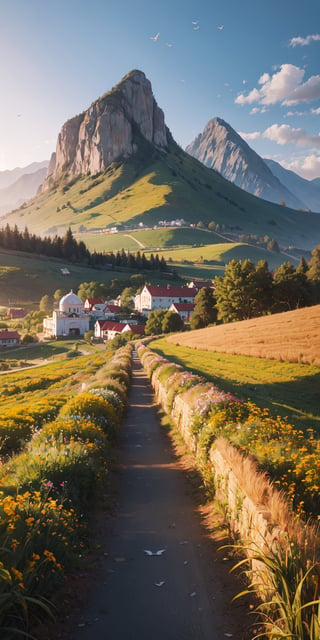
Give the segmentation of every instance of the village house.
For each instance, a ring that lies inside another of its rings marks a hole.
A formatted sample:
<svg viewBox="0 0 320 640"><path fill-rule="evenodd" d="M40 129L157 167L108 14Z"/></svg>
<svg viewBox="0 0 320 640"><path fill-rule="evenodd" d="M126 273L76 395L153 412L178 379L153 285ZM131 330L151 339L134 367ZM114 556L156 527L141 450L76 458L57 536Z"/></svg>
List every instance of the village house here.
<svg viewBox="0 0 320 640"><path fill-rule="evenodd" d="M20 336L18 332L17 331L5 330L0 330L0 348L14 347L20 344Z"/></svg>
<svg viewBox="0 0 320 640"><path fill-rule="evenodd" d="M83 307L85 312L100 311L105 308L105 302L100 298L87 298L84 303Z"/></svg>
<svg viewBox="0 0 320 640"><path fill-rule="evenodd" d="M83 304L80 298L71 290L69 293L61 298L59 304L59 308L54 310L52 316L44 318L43 323L43 331L45 335L49 337L53 336L57 338L60 337L79 337L84 335L89 329L89 315L84 310Z"/></svg>
<svg viewBox="0 0 320 640"><path fill-rule="evenodd" d="M212 280L199 280L197 281L192 281L187 283L187 285L188 287L197 289L198 292L201 288L214 288Z"/></svg>
<svg viewBox="0 0 320 640"><path fill-rule="evenodd" d="M183 321L189 321L190 317L194 310L195 304L193 303L173 303L169 309L169 311L173 311L176 313L178 313Z"/></svg>
<svg viewBox="0 0 320 640"><path fill-rule="evenodd" d="M94 337L104 341L111 340L118 334L124 333L128 331L132 331L132 333L139 335L144 335L144 325L140 325L126 322L124 323L111 321L107 321L97 320L95 324L94 331Z"/></svg>
<svg viewBox="0 0 320 640"><path fill-rule="evenodd" d="M169 310L173 303L193 303L197 290L187 286L175 286L171 285L163 286L158 285L154 286L145 284L140 294L136 295L134 300L135 310L148 316L151 311L160 309Z"/></svg>
<svg viewBox="0 0 320 640"><path fill-rule="evenodd" d="M25 309L21 308L9 308L8 313L11 319L19 319L23 318L27 315L27 311Z"/></svg>
<svg viewBox="0 0 320 640"><path fill-rule="evenodd" d="M116 316L118 316L120 310L118 305L113 304L108 302L106 302L104 310L104 315L106 320L111 319L111 320L116 318Z"/></svg>

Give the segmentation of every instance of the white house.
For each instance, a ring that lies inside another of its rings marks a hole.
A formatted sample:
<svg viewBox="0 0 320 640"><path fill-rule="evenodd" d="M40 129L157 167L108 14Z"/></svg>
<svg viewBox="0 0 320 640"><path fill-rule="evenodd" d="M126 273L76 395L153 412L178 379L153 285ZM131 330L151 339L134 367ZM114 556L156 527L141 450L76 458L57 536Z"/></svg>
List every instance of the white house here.
<svg viewBox="0 0 320 640"><path fill-rule="evenodd" d="M84 303L83 308L84 306L84 311L88 312L95 311L100 311L104 309L105 305L104 301L100 298L87 298Z"/></svg>
<svg viewBox="0 0 320 640"><path fill-rule="evenodd" d="M52 317L48 317L43 320L43 331L46 336L63 337L67 336L72 337L83 336L85 332L89 330L89 316L84 310L83 304L80 298L71 290L68 294L62 297L59 303L59 309L54 309Z"/></svg>
<svg viewBox="0 0 320 640"><path fill-rule="evenodd" d="M182 320L187 321L191 318L190 317L194 310L195 304L193 303L173 303L170 308L169 310L179 314Z"/></svg>
<svg viewBox="0 0 320 640"><path fill-rule="evenodd" d="M111 340L118 334L124 333L128 331L131 331L136 334L140 335L144 335L144 325L139 325L131 323L125 323L110 321L103 321L99 320L95 323L94 332L94 337L104 340Z"/></svg>
<svg viewBox="0 0 320 640"><path fill-rule="evenodd" d="M174 286L170 285L164 286L157 285L153 286L145 284L140 294L135 297L135 309L143 314L148 315L151 311L160 309L169 310L173 303L193 303L197 290L187 286Z"/></svg>
<svg viewBox="0 0 320 640"><path fill-rule="evenodd" d="M0 347L12 347L16 346L20 344L20 336L18 332L17 331L5 330L1 330L0 333Z"/></svg>

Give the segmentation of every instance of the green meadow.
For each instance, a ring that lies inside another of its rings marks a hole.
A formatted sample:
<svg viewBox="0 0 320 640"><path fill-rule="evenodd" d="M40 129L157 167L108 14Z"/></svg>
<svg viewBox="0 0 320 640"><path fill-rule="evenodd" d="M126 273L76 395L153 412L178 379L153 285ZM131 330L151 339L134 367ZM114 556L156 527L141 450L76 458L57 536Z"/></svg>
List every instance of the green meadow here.
<svg viewBox="0 0 320 640"><path fill-rule="evenodd" d="M164 339L153 340L150 346L153 350L194 372L203 375L225 391L232 393L243 399L249 399L262 408L268 408L273 416L287 417L290 424L303 429L314 428L320 432L320 408L319 399L320 377L320 367L310 365L276 361L248 356L239 356L198 350L173 345Z"/></svg>
<svg viewBox="0 0 320 640"><path fill-rule="evenodd" d="M283 254L272 252L265 249L244 243L236 243L220 243L194 247L181 247L172 249L168 249L159 251L159 257L163 257L167 260L170 258L173 262L182 264L187 261L196 264L206 261L220 266L224 266L233 259L240 260L250 259L256 264L261 260L267 260L270 269L274 269L284 262L288 260Z"/></svg>

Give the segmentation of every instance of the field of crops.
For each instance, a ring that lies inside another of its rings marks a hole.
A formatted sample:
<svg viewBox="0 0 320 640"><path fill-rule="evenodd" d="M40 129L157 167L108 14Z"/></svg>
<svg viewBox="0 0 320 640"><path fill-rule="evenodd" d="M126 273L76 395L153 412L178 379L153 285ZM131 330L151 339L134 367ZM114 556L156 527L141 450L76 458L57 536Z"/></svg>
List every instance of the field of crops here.
<svg viewBox="0 0 320 640"><path fill-rule="evenodd" d="M99 488L105 487L110 460L110 448L116 437L122 415L126 405L131 366L131 347L126 347L112 356L101 350L84 355L73 349L67 350L42 366L1 374L0 401L0 617L0 633L9 638L16 633L26 634L37 618L45 619L51 611L55 593L63 578L83 552L88 539L87 525L91 510L99 496Z"/></svg>
<svg viewBox="0 0 320 640"><path fill-rule="evenodd" d="M177 334L168 338L170 342L195 349L206 350L224 353L243 355L293 362L320 365L320 304L296 310L233 323L224 324L182 334Z"/></svg>

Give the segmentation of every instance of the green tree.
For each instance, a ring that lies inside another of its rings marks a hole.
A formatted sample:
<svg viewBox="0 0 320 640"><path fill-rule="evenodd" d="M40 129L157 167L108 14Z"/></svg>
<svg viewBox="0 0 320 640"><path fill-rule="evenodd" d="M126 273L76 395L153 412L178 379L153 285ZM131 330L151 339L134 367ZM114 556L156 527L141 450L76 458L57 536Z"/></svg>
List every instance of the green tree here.
<svg viewBox="0 0 320 640"><path fill-rule="evenodd" d="M42 297L39 304L39 310L45 313L50 313L52 310L52 305L51 300L48 294L46 294L42 296Z"/></svg>
<svg viewBox="0 0 320 640"><path fill-rule="evenodd" d="M311 302L311 288L305 273L297 271L293 265L289 262L285 262L274 273L274 287L273 296L274 298L273 311L278 312L291 310L302 307L308 306Z"/></svg>
<svg viewBox="0 0 320 640"><path fill-rule="evenodd" d="M59 303L60 299L64 296L65 292L64 293L63 289L59 288L60 289L56 289L53 295L54 304L55 306Z"/></svg>
<svg viewBox="0 0 320 640"><path fill-rule="evenodd" d="M320 244L319 244L312 250L311 254L312 256L308 264L309 269L308 270L308 278L311 280L320 282Z"/></svg>
<svg viewBox="0 0 320 640"><path fill-rule="evenodd" d="M200 289L195 297L195 306L194 311L190 319L190 324L192 329L196 329L205 327L217 321L217 313L216 302L214 294L213 289L204 287Z"/></svg>
<svg viewBox="0 0 320 640"><path fill-rule="evenodd" d="M157 310L153 310L149 315L145 327L145 335L157 335L162 333L162 324L166 311L161 309Z"/></svg>
<svg viewBox="0 0 320 640"><path fill-rule="evenodd" d="M253 296L252 301L252 317L257 317L263 315L271 310L273 299L273 277L268 268L268 261L262 260L258 262L255 270L254 283L254 289L252 293Z"/></svg>
<svg viewBox="0 0 320 640"><path fill-rule="evenodd" d="M125 287L122 292L121 295L121 310L128 311L132 310L134 307L134 301L135 289L132 287Z"/></svg>
<svg viewBox="0 0 320 640"><path fill-rule="evenodd" d="M167 312L164 317L162 323L162 332L165 333L178 332L182 330L184 325L184 323L182 319L179 314L173 311L167 311Z"/></svg>
<svg viewBox="0 0 320 640"><path fill-rule="evenodd" d="M215 292L216 304L218 312L218 318L224 322L229 322L251 318L253 314L253 304L255 287L254 283L255 277L255 268L253 264L250 260L240 261L233 259L226 267L224 275L216 277L214 282L215 286Z"/></svg>
<svg viewBox="0 0 320 640"><path fill-rule="evenodd" d="M100 298L104 299L108 295L109 291L108 286L103 283L95 281L89 282L84 282L80 284L77 294L83 302L88 298Z"/></svg>
<svg viewBox="0 0 320 640"><path fill-rule="evenodd" d="M274 239L272 239L267 242L267 249L270 251L277 252L275 253L280 253L280 248L277 241Z"/></svg>

